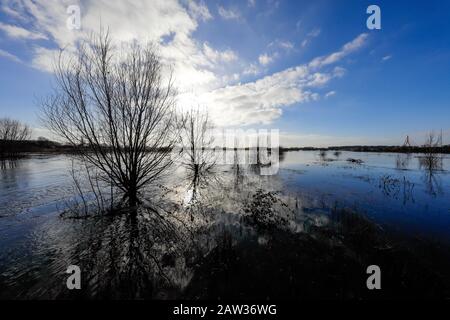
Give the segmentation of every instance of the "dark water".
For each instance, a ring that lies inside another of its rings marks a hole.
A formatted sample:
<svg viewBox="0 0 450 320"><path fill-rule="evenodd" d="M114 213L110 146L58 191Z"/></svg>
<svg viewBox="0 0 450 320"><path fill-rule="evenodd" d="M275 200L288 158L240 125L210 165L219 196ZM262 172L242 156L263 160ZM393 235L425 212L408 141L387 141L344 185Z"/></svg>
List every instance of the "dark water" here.
<svg viewBox="0 0 450 320"><path fill-rule="evenodd" d="M317 161L317 155L312 152L288 152L281 166L286 169L280 172L286 190L304 193L318 201L322 201L329 205L334 202L364 212L370 219L379 223L416 236L431 237L448 242L450 238L450 171L450 156L443 159L443 171L430 172L420 168L418 155L410 155L383 153L359 153L345 152L339 157L342 161L324 162ZM353 165L344 160L349 158L361 159L365 162L361 165ZM396 165L400 159L404 165L400 168ZM335 158L330 153L329 158Z"/></svg>
<svg viewBox="0 0 450 320"><path fill-rule="evenodd" d="M36 156L3 165L0 171L0 298L181 298L194 299L226 297L239 298L295 298L299 297L370 298L375 294L367 292L365 268L370 264L379 264L384 272L384 293L389 297L449 297L450 277L442 270L450 270L450 174L450 158L443 158L443 170L430 172L420 168L417 155L407 155L344 152L337 158L330 154L322 160L317 152L288 152L283 154L278 174L273 176L258 176L258 168L242 166L223 166L194 183L183 169L175 166L169 175L143 194L144 202L133 215L126 212L80 219L59 216L73 195L68 174L70 159L65 156ZM82 271L82 290L69 291L66 287L66 270L69 265L79 265ZM347 162L348 158L362 159L362 164Z"/></svg>

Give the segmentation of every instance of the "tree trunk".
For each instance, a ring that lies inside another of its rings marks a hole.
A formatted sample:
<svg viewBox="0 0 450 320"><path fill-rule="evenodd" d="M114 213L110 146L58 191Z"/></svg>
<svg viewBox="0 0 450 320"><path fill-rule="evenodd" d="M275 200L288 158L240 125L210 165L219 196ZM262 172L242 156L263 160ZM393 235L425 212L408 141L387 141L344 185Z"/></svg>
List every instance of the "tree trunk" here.
<svg viewBox="0 0 450 320"><path fill-rule="evenodd" d="M136 186L130 186L130 187L128 190L128 199L129 207L132 208L137 206L138 202L137 190Z"/></svg>

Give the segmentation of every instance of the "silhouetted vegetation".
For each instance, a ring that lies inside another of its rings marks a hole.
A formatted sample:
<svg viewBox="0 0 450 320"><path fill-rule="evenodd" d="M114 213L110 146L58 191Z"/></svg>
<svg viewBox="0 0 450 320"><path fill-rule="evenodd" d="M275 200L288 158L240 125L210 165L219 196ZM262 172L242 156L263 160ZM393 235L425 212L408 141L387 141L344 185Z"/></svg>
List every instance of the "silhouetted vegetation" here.
<svg viewBox="0 0 450 320"><path fill-rule="evenodd" d="M173 132L174 112L173 108L175 94L170 77L166 84L163 80L163 66L152 44L142 47L136 44L130 47L126 54L121 55L111 43L109 35L101 33L78 48L74 60L61 55L56 68L57 85L54 94L42 103L43 119L47 127L76 149L78 156L101 172L100 179L111 183L122 191L130 206L135 206L139 201L139 192L145 186L155 181L171 164L170 152L176 139Z"/></svg>
<svg viewBox="0 0 450 320"><path fill-rule="evenodd" d="M442 159L439 141L436 135L432 132L427 135L425 144L423 146L424 150L423 154L419 158L420 166L426 170L431 171L442 170Z"/></svg>
<svg viewBox="0 0 450 320"><path fill-rule="evenodd" d="M31 128L27 125L20 122L20 121L8 118L0 118L0 158L12 158L19 157L22 151L21 144L26 140L30 139L31 135Z"/></svg>
<svg viewBox="0 0 450 320"><path fill-rule="evenodd" d="M328 150L350 151L357 152L377 152L382 153L380 152L399 153L425 153L429 151L429 147L425 146L366 146L335 146L333 147L329 147ZM444 145L442 146L435 146L435 153L450 154L450 145Z"/></svg>
<svg viewBox="0 0 450 320"><path fill-rule="evenodd" d="M360 159L348 158L346 161L350 163L360 164L364 163L364 161Z"/></svg>
<svg viewBox="0 0 450 320"><path fill-rule="evenodd" d="M195 109L191 109L181 116L177 128L178 137L177 141L181 146L179 153L181 157L181 163L195 179L201 174L209 173L215 165L215 156L213 148L213 144L214 140L211 134L212 125L207 110Z"/></svg>

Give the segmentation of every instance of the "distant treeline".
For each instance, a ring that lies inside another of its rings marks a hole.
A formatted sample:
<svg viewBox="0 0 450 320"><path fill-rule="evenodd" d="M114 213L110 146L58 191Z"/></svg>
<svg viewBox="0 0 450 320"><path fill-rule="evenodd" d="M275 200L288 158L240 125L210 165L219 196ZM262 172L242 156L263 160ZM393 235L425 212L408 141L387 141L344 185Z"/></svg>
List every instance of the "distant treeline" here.
<svg viewBox="0 0 450 320"><path fill-rule="evenodd" d="M73 152L74 148L70 146L61 144L60 143L48 140L28 140L18 141L4 140L0 140L0 158L19 157L25 153L44 152L66 153Z"/></svg>
<svg viewBox="0 0 450 320"><path fill-rule="evenodd" d="M27 153L76 153L82 146L75 147L70 145L63 144L49 140L38 140L10 141L0 140L0 157L5 157L18 156ZM358 146L333 146L325 148L309 147L280 147L279 152L300 151L319 151L323 150L334 151L373 152L411 153L425 153L430 152L430 147L422 146ZM433 152L438 153L450 154L450 145L445 145L443 146L437 146L432 148ZM232 148L236 150L239 148ZM106 149L109 148L105 146Z"/></svg>
<svg viewBox="0 0 450 320"><path fill-rule="evenodd" d="M17 158L25 155L28 153L49 153L72 154L80 152L80 151L90 149L88 145L78 146L73 146L68 144L64 144L57 142L49 140L28 140L18 141L4 140L0 140L0 158ZM107 146L103 146L104 150L111 149ZM152 151L150 148L146 151ZM167 148L160 148L165 150Z"/></svg>
<svg viewBox="0 0 450 320"><path fill-rule="evenodd" d="M438 146L431 147L427 146L362 146L358 145L356 146L333 146L325 148L306 147L280 148L281 151L301 151L299 150L308 151L320 150L337 151L342 151L365 152L381 152L404 153L426 153L430 152L430 148L433 152L437 153L450 154L450 145Z"/></svg>

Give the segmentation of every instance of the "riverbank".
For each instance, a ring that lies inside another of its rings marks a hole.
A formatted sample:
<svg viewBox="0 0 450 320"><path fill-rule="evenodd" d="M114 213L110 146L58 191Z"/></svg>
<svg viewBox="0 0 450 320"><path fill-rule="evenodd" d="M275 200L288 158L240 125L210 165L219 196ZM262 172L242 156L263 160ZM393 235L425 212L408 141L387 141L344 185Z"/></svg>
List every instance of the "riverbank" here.
<svg viewBox="0 0 450 320"><path fill-rule="evenodd" d="M363 152L392 153L430 153L430 147L416 146L362 146L332 146L324 148L308 147L299 147L285 148L281 147L280 151L284 152L293 151L340 151ZM433 153L450 154L450 145L443 145L445 146L435 147L431 148Z"/></svg>
<svg viewBox="0 0 450 320"><path fill-rule="evenodd" d="M70 145L62 144L54 141L46 140L42 141L38 140L18 141L4 141L0 140L0 158L8 158L10 154L44 153L65 154L76 152L76 148ZM323 148L315 147L280 147L280 153L294 151L340 151L363 152L390 153L430 153L430 147L416 146L370 146L356 145L354 146L332 146ZM446 145L432 148L431 149L433 153L450 154L450 145Z"/></svg>

